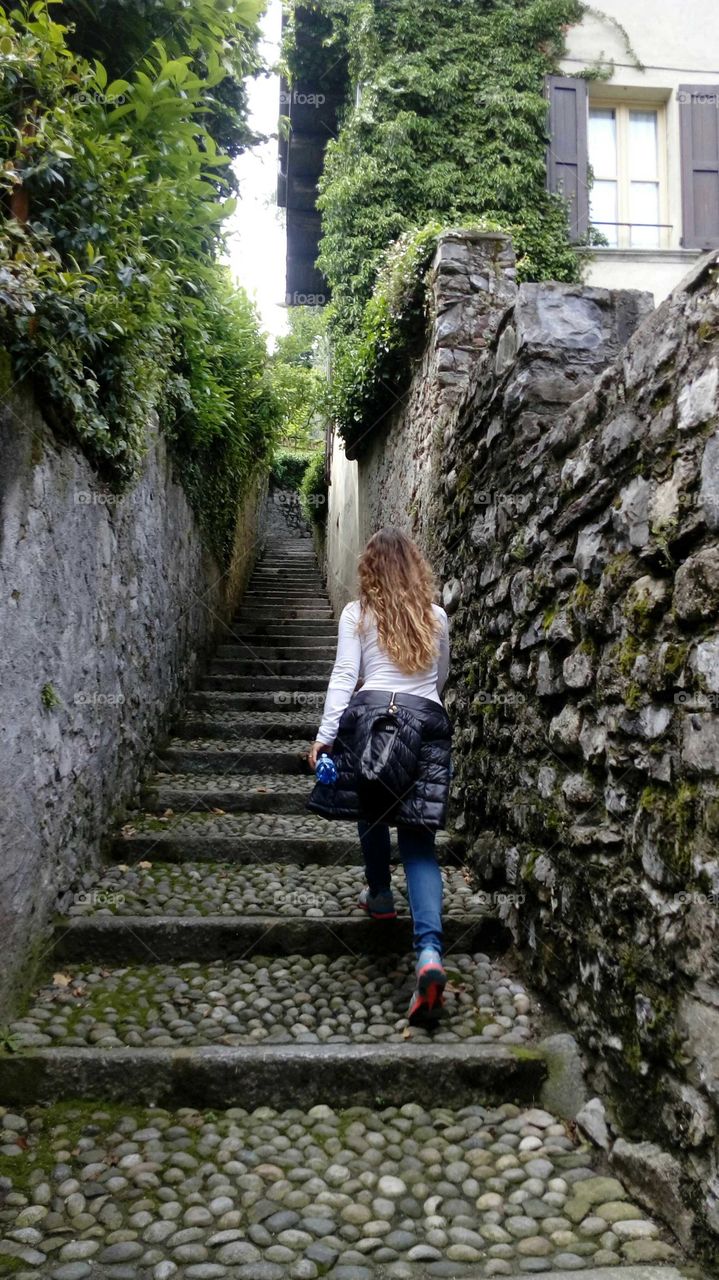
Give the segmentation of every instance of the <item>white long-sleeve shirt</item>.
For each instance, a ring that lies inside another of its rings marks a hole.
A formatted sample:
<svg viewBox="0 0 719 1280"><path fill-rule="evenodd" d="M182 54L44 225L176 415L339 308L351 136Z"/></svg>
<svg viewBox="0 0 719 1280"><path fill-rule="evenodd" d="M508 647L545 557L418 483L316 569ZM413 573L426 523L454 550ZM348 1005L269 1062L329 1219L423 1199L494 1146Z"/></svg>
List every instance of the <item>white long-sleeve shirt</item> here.
<svg viewBox="0 0 719 1280"><path fill-rule="evenodd" d="M433 604L432 608L440 623L438 654L426 671L409 674L400 670L379 644L376 624L370 615L363 633L358 632L360 613L359 600L353 600L342 611L339 624L337 653L326 696L322 719L317 735L317 741L329 746L334 742L341 717L351 698L360 677L363 681L362 688L386 690L390 692L403 692L440 702L440 693L446 681L449 665L449 640L447 615L440 606Z"/></svg>

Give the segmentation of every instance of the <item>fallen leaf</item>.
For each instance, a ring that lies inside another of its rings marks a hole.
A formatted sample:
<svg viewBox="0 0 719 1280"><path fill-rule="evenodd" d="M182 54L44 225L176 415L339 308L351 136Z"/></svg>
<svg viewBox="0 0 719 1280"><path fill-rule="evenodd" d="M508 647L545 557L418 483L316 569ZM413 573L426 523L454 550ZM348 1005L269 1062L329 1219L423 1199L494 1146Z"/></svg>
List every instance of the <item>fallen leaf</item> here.
<svg viewBox="0 0 719 1280"><path fill-rule="evenodd" d="M59 987L68 987L72 981L72 976L59 972L53 974L53 985Z"/></svg>
<svg viewBox="0 0 719 1280"><path fill-rule="evenodd" d="M219 816L226 816L226 811L220 808L211 808L211 814Z"/></svg>
<svg viewBox="0 0 719 1280"><path fill-rule="evenodd" d="M116 869L121 872L125 872L129 871L129 866L125 864L117 864Z"/></svg>
<svg viewBox="0 0 719 1280"><path fill-rule="evenodd" d="M147 869L151 869L152 865L152 862L145 860L138 862L137 867L144 870Z"/></svg>
<svg viewBox="0 0 719 1280"><path fill-rule="evenodd" d="M412 1029L409 1025L404 1028L403 1033L403 1039L411 1039L412 1033Z"/></svg>
<svg viewBox="0 0 719 1280"><path fill-rule="evenodd" d="M174 809L169 808L164 811L162 816L167 818L175 816L174 813Z"/></svg>

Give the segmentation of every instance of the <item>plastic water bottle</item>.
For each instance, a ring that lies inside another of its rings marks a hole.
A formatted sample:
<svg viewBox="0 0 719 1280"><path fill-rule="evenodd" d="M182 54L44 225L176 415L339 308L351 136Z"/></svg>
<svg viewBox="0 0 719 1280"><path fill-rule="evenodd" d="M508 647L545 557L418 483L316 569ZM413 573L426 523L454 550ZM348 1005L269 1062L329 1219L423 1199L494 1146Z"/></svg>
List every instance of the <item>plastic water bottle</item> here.
<svg viewBox="0 0 719 1280"><path fill-rule="evenodd" d="M338 774L336 766L332 758L326 753L322 753L318 759L315 768L315 774L318 782L322 784L329 785L337 781Z"/></svg>

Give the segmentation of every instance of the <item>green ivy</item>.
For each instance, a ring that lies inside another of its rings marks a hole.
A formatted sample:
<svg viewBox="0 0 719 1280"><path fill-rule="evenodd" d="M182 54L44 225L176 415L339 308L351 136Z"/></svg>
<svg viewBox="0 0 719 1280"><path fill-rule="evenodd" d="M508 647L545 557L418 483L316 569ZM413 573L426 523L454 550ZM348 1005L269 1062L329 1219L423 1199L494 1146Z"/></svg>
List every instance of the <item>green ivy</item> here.
<svg viewBox="0 0 719 1280"><path fill-rule="evenodd" d="M80 442L105 482L120 489L136 479L147 443L147 423L154 409L167 434L183 480L213 550L225 559L231 549L237 503L255 468L267 457L279 414L267 380L265 348L254 309L220 264L223 221L233 206L226 172L231 157L220 149L204 121L230 68L237 74L237 56L228 64L232 33L246 50L254 39L259 0L228 0L222 6L201 0L191 22L184 5L158 0L157 12L165 5L185 10L185 27L174 25L170 44L157 38L125 78L111 80L103 63L75 51L64 14L74 17L79 5L48 0L22 4L0 18L0 194L7 214L0 228L0 343L11 357L14 381L30 380L37 388L44 411L58 431Z"/></svg>
<svg viewBox="0 0 719 1280"><path fill-rule="evenodd" d="M351 442L386 411L391 398L380 393L379 412L372 413L373 398L383 383L395 394L408 377L408 343L423 305L419 285L436 228L478 225L510 232L515 244L518 280L578 280L580 259L570 241L564 201L546 189L547 108L543 78L558 68L567 26L582 19L581 0L490 0L483 4L457 0L360 0L349 6L337 0L296 1L287 34L286 64L295 81L322 86L322 66L348 64L347 98L338 137L328 143L319 199L323 229L318 263L331 288L330 319L336 385L333 408L342 434ZM310 40L300 27L307 12L322 39ZM394 285L405 290L408 314L397 308ZM387 265L388 247L399 242L396 258Z"/></svg>

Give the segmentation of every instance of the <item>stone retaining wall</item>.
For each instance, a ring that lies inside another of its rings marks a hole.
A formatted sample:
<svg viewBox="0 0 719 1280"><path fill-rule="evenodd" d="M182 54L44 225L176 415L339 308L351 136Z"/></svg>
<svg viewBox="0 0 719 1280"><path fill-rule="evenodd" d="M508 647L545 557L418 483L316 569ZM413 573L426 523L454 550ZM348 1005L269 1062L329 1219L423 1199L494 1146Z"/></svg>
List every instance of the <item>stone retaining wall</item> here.
<svg viewBox="0 0 719 1280"><path fill-rule="evenodd" d="M420 540L441 574L444 602L451 616L453 660L446 700L455 722L454 832L486 887L504 891L502 908L537 982L574 1025L592 1064L592 1082L608 1106L594 1103L581 1119L639 1199L667 1219L684 1243L715 1240L719 1229L717 1106L719 1102L719 860L716 853L719 813L719 304L717 255L708 255L657 312L646 294L551 284L514 286L508 254L499 262L495 245L457 238L457 275L471 285L453 312L449 339L459 332L469 359L438 358L437 314L406 403L371 441L357 463L357 489L372 526L393 520ZM451 400L442 402L450 372Z"/></svg>
<svg viewBox="0 0 719 1280"><path fill-rule="evenodd" d="M714 254L630 337L643 304L606 311L594 291L523 285L513 312L502 317L476 389L445 441L444 596L453 613L454 667L448 702L457 725L455 812L472 861L485 882L512 888L508 918L537 978L575 1024L594 1061L594 1082L626 1136L649 1141L634 1146L600 1131L612 1161L687 1242L693 1230L719 1231L716 1125L719 1090L719 863L716 852L719 806L719 627L719 294ZM596 335L597 351L616 349L616 357L598 378L592 352Z"/></svg>
<svg viewBox="0 0 719 1280"><path fill-rule="evenodd" d="M85 457L73 447L60 448L29 397L18 397L4 404L0 416L0 773L0 876L3 888L0 916L0 1017L13 998L16 980L42 951L45 926L58 894L97 855L100 837L133 792L143 768L152 762L155 741L168 722L219 624L231 613L254 562L254 541L264 505L264 483L259 478L238 514L236 553L228 571L223 573L203 547L196 521L180 486L174 481L163 439L152 430L143 472L134 489L121 500L103 490Z"/></svg>

